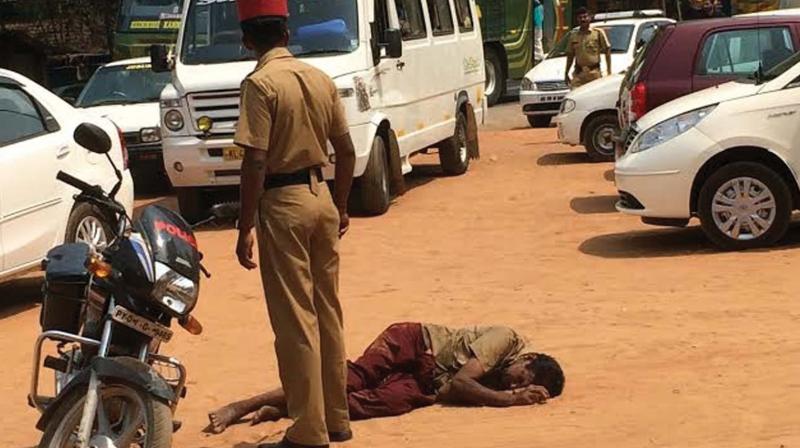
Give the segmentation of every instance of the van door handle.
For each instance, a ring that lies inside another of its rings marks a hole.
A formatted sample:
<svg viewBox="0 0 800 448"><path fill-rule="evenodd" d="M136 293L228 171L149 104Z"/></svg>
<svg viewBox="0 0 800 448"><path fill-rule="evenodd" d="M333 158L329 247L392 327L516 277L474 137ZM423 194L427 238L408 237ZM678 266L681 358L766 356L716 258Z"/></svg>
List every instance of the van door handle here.
<svg viewBox="0 0 800 448"><path fill-rule="evenodd" d="M69 146L61 146L57 151L57 159L61 159L65 157L70 154L71 151Z"/></svg>
<svg viewBox="0 0 800 448"><path fill-rule="evenodd" d="M402 71L405 66L406 65L404 61L398 60L396 64L396 67L398 71Z"/></svg>

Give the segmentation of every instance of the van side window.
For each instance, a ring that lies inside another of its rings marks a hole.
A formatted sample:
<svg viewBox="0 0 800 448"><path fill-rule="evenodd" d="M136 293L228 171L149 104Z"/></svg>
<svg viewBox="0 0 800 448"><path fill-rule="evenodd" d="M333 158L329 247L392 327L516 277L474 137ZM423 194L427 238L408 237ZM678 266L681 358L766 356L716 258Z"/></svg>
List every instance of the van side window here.
<svg viewBox="0 0 800 448"><path fill-rule="evenodd" d="M429 16L431 21L432 32L434 36L448 35L454 33L454 27L452 15L450 7L449 0L427 0Z"/></svg>
<svg viewBox="0 0 800 448"><path fill-rule="evenodd" d="M459 28L462 33L472 31L474 27L472 20L472 15L469 0L455 0L457 16L459 24Z"/></svg>
<svg viewBox="0 0 800 448"><path fill-rule="evenodd" d="M0 128L0 147L9 144L29 139L47 133L47 127L34 101L23 91L15 86L0 84L0 123L4 123Z"/></svg>
<svg viewBox="0 0 800 448"><path fill-rule="evenodd" d="M424 19L421 0L395 0L396 7L403 40L411 40L423 38L427 37L427 32Z"/></svg>
<svg viewBox="0 0 800 448"><path fill-rule="evenodd" d="M787 27L772 27L770 28L735 30L718 32L710 35L705 40L696 69L697 75L710 76L751 75L758 69L760 64L763 71L767 71L793 54L795 50L790 31Z"/></svg>

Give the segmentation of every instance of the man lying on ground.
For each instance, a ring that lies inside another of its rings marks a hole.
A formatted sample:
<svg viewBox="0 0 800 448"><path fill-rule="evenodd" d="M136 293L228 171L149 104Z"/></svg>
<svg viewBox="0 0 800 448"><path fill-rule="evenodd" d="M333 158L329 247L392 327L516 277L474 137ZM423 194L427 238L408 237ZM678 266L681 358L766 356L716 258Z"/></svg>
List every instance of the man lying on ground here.
<svg viewBox="0 0 800 448"><path fill-rule="evenodd" d="M503 407L540 404L561 394L564 384L564 375L558 363L548 355L526 351L525 340L509 327L496 326L453 329L438 325L414 323L396 323L384 330L357 361L348 363L347 393L351 419L364 419L404 414L414 409L442 402L461 405ZM210 413L211 431L218 433L251 413L255 413L252 423L277 420L286 416L286 403L283 391L279 389L230 404Z"/></svg>

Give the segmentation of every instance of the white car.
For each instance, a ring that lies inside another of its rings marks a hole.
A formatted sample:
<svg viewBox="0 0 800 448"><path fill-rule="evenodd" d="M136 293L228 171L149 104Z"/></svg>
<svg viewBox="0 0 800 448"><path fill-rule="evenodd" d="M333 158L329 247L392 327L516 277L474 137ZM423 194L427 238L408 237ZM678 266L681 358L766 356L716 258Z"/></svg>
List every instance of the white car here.
<svg viewBox="0 0 800 448"><path fill-rule="evenodd" d="M167 180L163 160L161 139L159 99L161 91L170 81L170 73L157 73L151 70L150 58L138 58L113 62L98 69L89 81L76 102L76 106L102 117L109 118L122 130L130 158L130 167L137 187L156 180Z"/></svg>
<svg viewBox="0 0 800 448"><path fill-rule="evenodd" d="M797 128L800 115L800 52L791 57L755 80L745 79L702 90L660 106L644 116L633 126L633 137L626 142L625 151L616 162L615 176L620 198L617 208L620 212L642 216L645 223L669 225L686 225L691 217L699 217L704 231L711 241L725 249L742 249L770 245L786 234L792 212L800 203L796 173L800 172L800 133Z"/></svg>
<svg viewBox="0 0 800 448"><path fill-rule="evenodd" d="M85 241L102 249L112 235L103 217L95 207L85 204L76 207L72 197L79 192L56 179L57 172L63 171L93 185L99 185L108 191L118 182L113 170L104 156L92 153L77 144L73 138L73 132L80 123L88 122L99 126L110 135L112 143L110 155L114 162L123 172L124 179L117 198L130 213L133 208L133 183L126 165L126 154L117 129L112 122L77 110L49 91L25 77L11 71L0 69L0 279L5 279L38 266L50 248L65 241Z"/></svg>
<svg viewBox="0 0 800 448"><path fill-rule="evenodd" d="M615 74L587 84L569 92L562 102L560 113L554 120L557 126L559 142L574 146L583 145L592 160L601 161L614 161L615 145L613 138L619 131L619 122L616 106L624 74Z"/></svg>
<svg viewBox="0 0 800 448"><path fill-rule="evenodd" d="M570 34L568 33L559 41L545 59L528 72L522 80L520 88L520 105L531 126L536 127L548 127L553 116L559 113L561 103L570 89L565 80L566 60L566 49ZM655 15L664 15L659 11L648 11L639 13L629 12L602 14L595 15L595 21L590 27L603 29L608 37L611 45L611 57L612 71L617 72L624 70L632 63L636 49L651 39L658 27L675 21L664 17L651 17ZM607 70L605 58L601 56L601 70L605 74Z"/></svg>

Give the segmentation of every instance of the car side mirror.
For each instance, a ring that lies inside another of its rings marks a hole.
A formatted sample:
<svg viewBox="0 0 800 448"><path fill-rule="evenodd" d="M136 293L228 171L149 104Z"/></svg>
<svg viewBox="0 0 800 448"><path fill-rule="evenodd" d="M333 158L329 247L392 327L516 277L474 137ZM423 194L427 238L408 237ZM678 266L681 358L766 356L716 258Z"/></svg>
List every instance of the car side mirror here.
<svg viewBox="0 0 800 448"><path fill-rule="evenodd" d="M74 140L83 147L96 154L106 154L110 151L112 144L110 136L101 128L99 126L89 123L83 123L76 128L73 135Z"/></svg>
<svg viewBox="0 0 800 448"><path fill-rule="evenodd" d="M636 44L635 49L636 50L638 50L643 47L646 43L644 40L645 39L639 39Z"/></svg>
<svg viewBox="0 0 800 448"><path fill-rule="evenodd" d="M167 46L163 45L151 45L150 50L151 68L153 71L158 73L171 71L170 64L168 58L168 51Z"/></svg>
<svg viewBox="0 0 800 448"><path fill-rule="evenodd" d="M384 43L383 45L386 49L386 54L388 58L401 58L403 53L402 44L402 34L400 29L391 28L384 31Z"/></svg>

